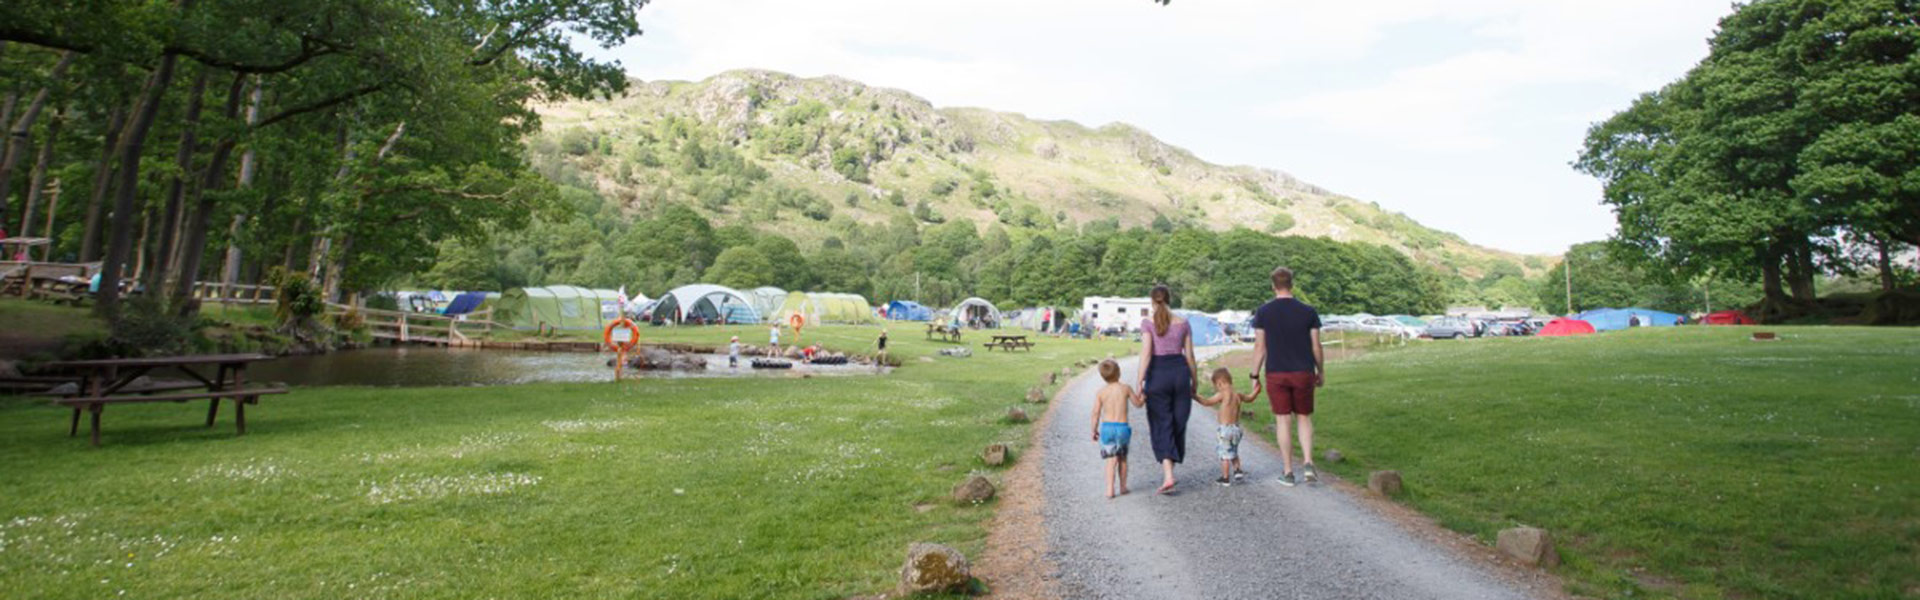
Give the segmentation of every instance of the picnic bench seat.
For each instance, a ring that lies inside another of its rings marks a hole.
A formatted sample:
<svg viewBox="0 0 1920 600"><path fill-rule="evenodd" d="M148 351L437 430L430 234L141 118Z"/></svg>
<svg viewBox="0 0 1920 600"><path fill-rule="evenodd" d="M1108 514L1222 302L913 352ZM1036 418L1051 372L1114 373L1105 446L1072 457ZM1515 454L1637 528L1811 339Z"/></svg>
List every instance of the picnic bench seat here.
<svg viewBox="0 0 1920 600"><path fill-rule="evenodd" d="M1030 351L1035 344L1025 336L1009 336L995 335L992 341L982 344L989 351L998 348L1009 352L1018 349Z"/></svg>
<svg viewBox="0 0 1920 600"><path fill-rule="evenodd" d="M71 407L73 411L70 426L70 437L77 435L82 410L91 413L91 438L93 445L97 446L99 442L101 414L107 404L120 404L166 402L180 403L195 400L210 399L206 425L213 427L221 399L232 399L234 404L237 435L245 435L245 404L257 404L259 396L288 393L288 388L276 385L217 391L205 391L171 394L122 395L99 397L72 396L54 400L55 404Z"/></svg>

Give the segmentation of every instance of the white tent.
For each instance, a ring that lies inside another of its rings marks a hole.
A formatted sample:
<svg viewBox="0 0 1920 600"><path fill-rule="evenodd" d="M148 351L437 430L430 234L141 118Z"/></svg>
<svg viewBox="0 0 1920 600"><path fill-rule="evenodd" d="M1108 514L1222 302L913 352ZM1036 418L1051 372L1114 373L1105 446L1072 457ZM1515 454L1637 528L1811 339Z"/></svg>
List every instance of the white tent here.
<svg viewBox="0 0 1920 600"><path fill-rule="evenodd" d="M728 287L708 284L695 284L676 288L663 295L653 308L655 318L682 321L698 318L711 322L723 320L728 323L759 323L761 319L748 295Z"/></svg>
<svg viewBox="0 0 1920 600"><path fill-rule="evenodd" d="M992 303L977 297L973 297L960 302L949 314L949 320L964 326L996 328L1001 326L1003 319L1001 312Z"/></svg>
<svg viewBox="0 0 1920 600"><path fill-rule="evenodd" d="M786 290L769 286L757 288L743 292L753 307L763 320L776 315L789 294Z"/></svg>

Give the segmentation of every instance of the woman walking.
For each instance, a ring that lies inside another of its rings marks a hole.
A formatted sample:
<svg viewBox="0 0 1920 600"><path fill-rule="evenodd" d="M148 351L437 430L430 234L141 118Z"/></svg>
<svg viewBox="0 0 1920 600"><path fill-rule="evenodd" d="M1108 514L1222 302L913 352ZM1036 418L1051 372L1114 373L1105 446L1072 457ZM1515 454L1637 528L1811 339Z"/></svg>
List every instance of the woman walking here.
<svg viewBox="0 0 1920 600"><path fill-rule="evenodd" d="M1151 290L1152 314L1141 322L1142 346L1134 388L1144 395L1153 452L1163 471L1164 480L1157 492L1164 493L1175 487L1173 465L1184 461L1186 429L1196 388L1194 357L1189 325L1185 320L1173 315L1169 306L1170 290L1162 284Z"/></svg>

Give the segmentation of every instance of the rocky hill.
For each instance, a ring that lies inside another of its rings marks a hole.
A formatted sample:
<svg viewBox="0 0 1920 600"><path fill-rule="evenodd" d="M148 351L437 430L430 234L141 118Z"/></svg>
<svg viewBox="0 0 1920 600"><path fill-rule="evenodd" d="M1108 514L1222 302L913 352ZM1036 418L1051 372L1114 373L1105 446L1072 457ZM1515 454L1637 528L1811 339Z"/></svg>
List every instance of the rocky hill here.
<svg viewBox="0 0 1920 600"><path fill-rule="evenodd" d="M971 108L939 108L907 92L870 86L837 77L801 78L775 72L744 70L724 73L700 82L634 82L626 96L610 100L562 103L542 107L544 131L531 142L535 165L560 182L592 189L636 213L669 201L694 205L718 223L745 223L780 232L804 244L824 237L839 222L882 223L912 217L928 223L956 219L1007 227L1050 228L1109 222L1121 227L1190 225L1215 229L1243 227L1277 234L1315 236L1388 245L1424 263L1471 278L1512 265L1531 275L1549 265L1542 259L1480 247L1372 203L1348 198L1271 169L1210 164L1139 129L1120 123L1091 128L1069 121L1038 121L1016 114Z"/></svg>

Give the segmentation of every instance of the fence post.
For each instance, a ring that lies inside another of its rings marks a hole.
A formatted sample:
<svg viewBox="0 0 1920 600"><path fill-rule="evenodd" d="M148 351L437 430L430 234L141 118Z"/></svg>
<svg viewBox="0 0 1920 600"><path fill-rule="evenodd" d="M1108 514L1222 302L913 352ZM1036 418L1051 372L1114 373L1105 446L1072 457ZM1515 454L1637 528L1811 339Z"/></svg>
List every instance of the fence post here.
<svg viewBox="0 0 1920 600"><path fill-rule="evenodd" d="M402 314L397 317L400 341L403 343L407 342L409 337L409 328L408 321L405 315Z"/></svg>

